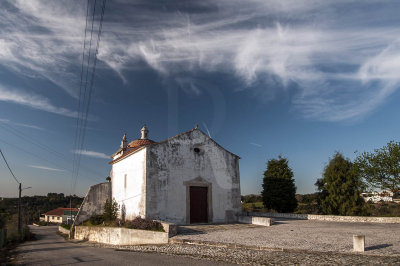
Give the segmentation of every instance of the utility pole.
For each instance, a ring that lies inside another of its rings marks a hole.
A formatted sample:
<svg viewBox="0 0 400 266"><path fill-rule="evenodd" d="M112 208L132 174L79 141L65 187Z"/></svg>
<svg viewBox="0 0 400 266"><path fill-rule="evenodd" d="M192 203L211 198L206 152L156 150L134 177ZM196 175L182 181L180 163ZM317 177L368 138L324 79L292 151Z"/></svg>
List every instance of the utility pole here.
<svg viewBox="0 0 400 266"><path fill-rule="evenodd" d="M19 194L18 211L18 233L20 240L22 235L21 220L21 199L22 185L23 184L19 183Z"/></svg>

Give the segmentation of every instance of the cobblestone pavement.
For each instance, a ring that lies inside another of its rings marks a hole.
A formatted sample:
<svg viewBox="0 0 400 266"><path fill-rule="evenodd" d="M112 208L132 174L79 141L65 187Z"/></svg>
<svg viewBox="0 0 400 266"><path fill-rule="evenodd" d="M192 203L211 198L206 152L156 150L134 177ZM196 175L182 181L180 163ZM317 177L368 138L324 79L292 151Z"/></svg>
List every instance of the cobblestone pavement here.
<svg viewBox="0 0 400 266"><path fill-rule="evenodd" d="M265 227L245 224L211 225L180 226L178 235L171 239L184 240L205 241L255 246L267 248L284 249L292 249L312 251L351 253L353 247L352 236L356 234L365 235L366 247L365 255L373 255L400 256L400 224L357 223L329 222L306 220L280 219L276 219L276 224L269 227Z"/></svg>
<svg viewBox="0 0 400 266"><path fill-rule="evenodd" d="M206 260L245 265L400 265L400 257L390 256L381 256L337 253L319 252L273 251L224 248L220 247L180 244L168 244L170 245L130 246L121 246L117 248L114 246L107 246L113 248L121 252L146 252L164 254L174 256L183 256L201 260ZM108 247L104 245L85 243L81 245L90 245L100 247Z"/></svg>

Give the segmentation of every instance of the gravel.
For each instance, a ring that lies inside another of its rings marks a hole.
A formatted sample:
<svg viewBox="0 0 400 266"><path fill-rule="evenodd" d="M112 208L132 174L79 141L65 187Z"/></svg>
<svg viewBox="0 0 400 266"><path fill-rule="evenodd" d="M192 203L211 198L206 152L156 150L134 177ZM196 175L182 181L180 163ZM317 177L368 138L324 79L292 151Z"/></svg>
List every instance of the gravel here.
<svg viewBox="0 0 400 266"><path fill-rule="evenodd" d="M366 246L366 250L364 254L371 255L400 256L400 224L355 223L326 222L307 220L287 220L279 219L275 225L268 227L241 224L221 225L185 226L180 228L180 233L171 239L185 240L208 241L214 242L256 246L267 248L282 249L293 249L309 251L332 252L351 253L353 246L352 239L353 235L365 235Z"/></svg>
<svg viewBox="0 0 400 266"><path fill-rule="evenodd" d="M400 265L400 257L390 256L377 256L353 254L347 254L327 252L305 252L287 251L283 252L275 251L237 249L197 245L179 244L140 246L108 246L97 244L88 244L99 247L106 247L115 249L121 252L152 252L175 256L183 256L197 259L224 262L245 265L281 265L285 264L296 265Z"/></svg>

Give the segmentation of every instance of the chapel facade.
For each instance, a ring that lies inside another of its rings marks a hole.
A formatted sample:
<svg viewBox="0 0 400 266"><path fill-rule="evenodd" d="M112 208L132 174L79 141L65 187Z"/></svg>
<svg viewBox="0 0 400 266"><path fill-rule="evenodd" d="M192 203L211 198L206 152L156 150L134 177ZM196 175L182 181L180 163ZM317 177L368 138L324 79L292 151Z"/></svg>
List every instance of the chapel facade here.
<svg viewBox="0 0 400 266"><path fill-rule="evenodd" d="M141 138L128 142L126 134L123 136L120 147L112 156L111 182L111 191L112 196L120 206L120 218L131 220L138 216L143 218L161 220L178 224L201 223L224 223L236 221L241 208L240 190L239 157L225 149L203 132L197 127L158 143L148 138L149 131L145 125L141 130Z"/></svg>

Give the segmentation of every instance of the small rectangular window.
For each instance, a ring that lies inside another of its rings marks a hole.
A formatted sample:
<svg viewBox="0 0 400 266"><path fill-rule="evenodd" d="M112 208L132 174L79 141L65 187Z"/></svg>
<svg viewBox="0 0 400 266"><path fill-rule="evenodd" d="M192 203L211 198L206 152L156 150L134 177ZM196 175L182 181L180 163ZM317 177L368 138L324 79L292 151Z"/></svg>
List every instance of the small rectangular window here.
<svg viewBox="0 0 400 266"><path fill-rule="evenodd" d="M125 173L124 178L124 187L126 190L127 184L127 176Z"/></svg>

